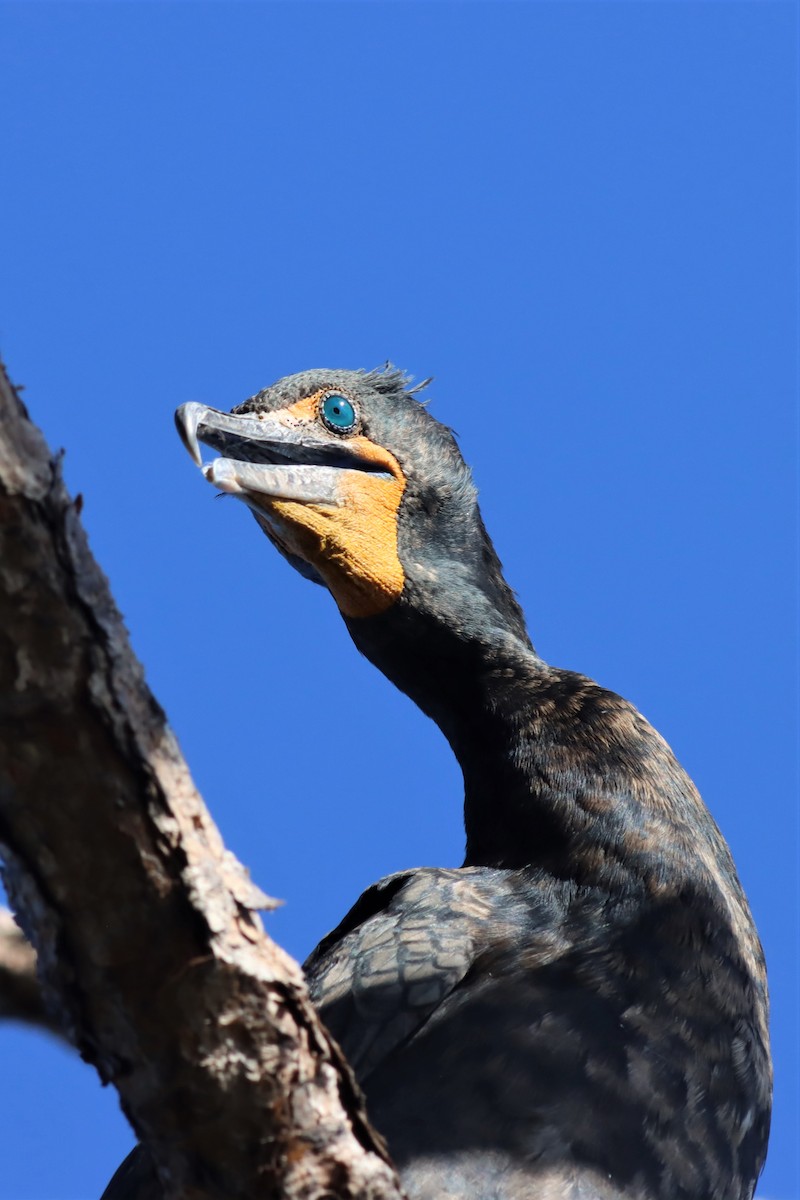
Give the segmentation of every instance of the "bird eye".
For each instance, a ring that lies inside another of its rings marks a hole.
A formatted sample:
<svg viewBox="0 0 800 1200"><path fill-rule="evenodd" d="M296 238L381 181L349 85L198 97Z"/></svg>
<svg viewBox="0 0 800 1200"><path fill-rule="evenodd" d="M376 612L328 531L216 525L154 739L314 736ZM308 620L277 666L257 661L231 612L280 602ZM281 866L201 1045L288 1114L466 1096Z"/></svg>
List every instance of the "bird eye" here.
<svg viewBox="0 0 800 1200"><path fill-rule="evenodd" d="M352 403L343 396L336 394L326 395L320 406L320 412L323 423L332 431L337 433L350 432L355 428L357 421L356 411Z"/></svg>

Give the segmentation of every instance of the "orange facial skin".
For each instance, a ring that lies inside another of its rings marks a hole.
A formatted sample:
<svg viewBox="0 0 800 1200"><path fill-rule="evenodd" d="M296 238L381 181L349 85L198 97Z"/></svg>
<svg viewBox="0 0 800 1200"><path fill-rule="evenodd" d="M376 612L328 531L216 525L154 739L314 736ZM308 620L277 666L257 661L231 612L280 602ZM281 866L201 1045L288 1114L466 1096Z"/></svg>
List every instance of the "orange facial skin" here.
<svg viewBox="0 0 800 1200"><path fill-rule="evenodd" d="M343 472L339 505L323 505L272 499L265 496L258 501L265 513L267 530L289 553L301 558L313 567L330 590L342 614L348 617L369 617L385 611L398 599L406 579L397 552L398 537L397 530L398 511L405 488L405 478L398 462L385 448L358 434L348 439L348 445L392 477L388 479L369 472ZM303 424L316 423L321 397L326 393L318 392L285 409L284 416Z"/></svg>

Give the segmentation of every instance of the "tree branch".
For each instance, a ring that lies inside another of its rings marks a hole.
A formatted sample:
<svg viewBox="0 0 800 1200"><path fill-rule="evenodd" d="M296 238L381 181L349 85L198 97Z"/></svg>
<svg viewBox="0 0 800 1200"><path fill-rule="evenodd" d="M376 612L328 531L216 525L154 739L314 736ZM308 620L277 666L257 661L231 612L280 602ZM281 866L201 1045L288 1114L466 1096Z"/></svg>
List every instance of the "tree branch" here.
<svg viewBox="0 0 800 1200"><path fill-rule="evenodd" d="M256 910L270 906L223 843L196 790L160 708L147 688L104 578L91 557L77 511L63 484L59 468L0 367L0 832L7 890L25 931L37 949L45 1004L104 1080L114 1082L137 1134L150 1148L167 1195L192 1200L215 1197L353 1197L397 1200L402 1194L380 1137L371 1128L352 1074L309 1002L301 971L264 933Z"/></svg>
<svg viewBox="0 0 800 1200"><path fill-rule="evenodd" d="M63 1038L63 1031L44 1006L36 972L36 955L9 911L0 908L0 1019L18 1020L44 1029Z"/></svg>

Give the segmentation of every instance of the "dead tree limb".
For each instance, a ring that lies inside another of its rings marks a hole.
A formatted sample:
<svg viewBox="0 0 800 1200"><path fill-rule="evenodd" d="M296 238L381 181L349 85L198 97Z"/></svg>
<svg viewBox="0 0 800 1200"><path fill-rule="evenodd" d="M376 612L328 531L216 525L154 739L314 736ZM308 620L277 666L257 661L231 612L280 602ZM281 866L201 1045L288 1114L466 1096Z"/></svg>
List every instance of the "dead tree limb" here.
<svg viewBox="0 0 800 1200"><path fill-rule="evenodd" d="M0 908L0 1019L19 1021L42 1028L61 1037L63 1033L57 1022L45 1007L37 978L35 952L8 910Z"/></svg>
<svg viewBox="0 0 800 1200"><path fill-rule="evenodd" d="M0 832L7 890L22 926L37 950L44 1002L87 1060L118 1088L124 1108L138 1135L150 1148L167 1195L188 1200L216 1197L399 1198L402 1193L380 1137L372 1130L351 1072L310 1004L299 966L265 936L256 910L270 905L223 843L196 790L160 707L148 690L105 580L89 551L76 508L63 485L58 464L0 369Z"/></svg>

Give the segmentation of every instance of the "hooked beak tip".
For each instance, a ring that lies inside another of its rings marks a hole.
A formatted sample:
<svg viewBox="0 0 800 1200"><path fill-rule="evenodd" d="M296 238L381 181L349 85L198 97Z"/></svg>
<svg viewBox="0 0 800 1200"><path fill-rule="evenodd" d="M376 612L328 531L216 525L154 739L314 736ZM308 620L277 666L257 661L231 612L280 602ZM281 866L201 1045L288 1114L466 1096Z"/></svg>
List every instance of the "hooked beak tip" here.
<svg viewBox="0 0 800 1200"><path fill-rule="evenodd" d="M197 434L197 428L204 410L202 405L192 402L181 405L175 412L175 424L182 441L193 460L198 467L202 467L202 459Z"/></svg>

